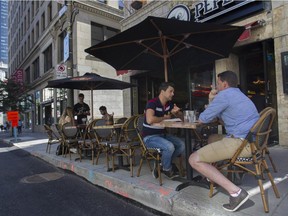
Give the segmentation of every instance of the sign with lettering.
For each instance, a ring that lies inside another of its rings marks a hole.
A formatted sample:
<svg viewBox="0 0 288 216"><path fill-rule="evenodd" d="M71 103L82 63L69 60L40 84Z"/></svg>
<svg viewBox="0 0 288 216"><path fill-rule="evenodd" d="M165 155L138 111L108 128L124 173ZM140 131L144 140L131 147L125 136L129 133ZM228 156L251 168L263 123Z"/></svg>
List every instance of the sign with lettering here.
<svg viewBox="0 0 288 216"><path fill-rule="evenodd" d="M194 10L191 11L192 15L190 16L194 17L194 21L197 22L204 22L212 20L221 17L225 14L226 18L221 20L225 20L225 22L229 22L236 19L241 17L255 12L264 9L263 1L249 0L204 0L195 4L194 5ZM226 16L229 12L231 16ZM234 13L232 15L230 12ZM219 22L224 23L224 21Z"/></svg>
<svg viewBox="0 0 288 216"><path fill-rule="evenodd" d="M23 83L23 69L16 69L12 75L13 76L11 76L14 81L20 83L18 82Z"/></svg>
<svg viewBox="0 0 288 216"><path fill-rule="evenodd" d="M181 4L177 5L171 9L166 18L172 19L176 19L186 21L202 22L206 22L210 21L218 23L228 23L235 20L246 16L256 12L264 10L266 7L270 7L266 3L265 5L265 1L247 0L202 0L188 6Z"/></svg>

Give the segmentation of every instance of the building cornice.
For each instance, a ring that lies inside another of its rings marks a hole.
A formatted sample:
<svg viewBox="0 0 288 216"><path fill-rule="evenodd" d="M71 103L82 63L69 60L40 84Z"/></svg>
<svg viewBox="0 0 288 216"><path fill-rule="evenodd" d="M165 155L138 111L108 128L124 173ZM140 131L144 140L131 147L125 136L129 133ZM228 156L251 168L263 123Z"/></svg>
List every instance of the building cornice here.
<svg viewBox="0 0 288 216"><path fill-rule="evenodd" d="M127 29L133 26L142 21L147 17L152 14L153 14L153 11L158 8L163 8L165 5L170 4L175 4L175 2L167 1L152 1L147 4L143 6L140 10L134 12L120 21L120 23L122 27L122 31ZM161 16L161 14L158 15Z"/></svg>
<svg viewBox="0 0 288 216"><path fill-rule="evenodd" d="M100 3L93 1L74 1L74 6L79 9L89 12L93 13L93 14L102 16L113 20L118 21L122 20L124 17L124 12L118 9L116 9L112 7L105 4Z"/></svg>

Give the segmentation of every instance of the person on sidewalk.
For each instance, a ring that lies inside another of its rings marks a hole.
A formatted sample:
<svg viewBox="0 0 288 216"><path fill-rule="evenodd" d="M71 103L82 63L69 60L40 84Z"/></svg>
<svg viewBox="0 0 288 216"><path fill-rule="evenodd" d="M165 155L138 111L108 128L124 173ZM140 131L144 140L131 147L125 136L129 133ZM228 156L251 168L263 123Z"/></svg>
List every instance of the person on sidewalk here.
<svg viewBox="0 0 288 216"><path fill-rule="evenodd" d="M71 107L66 107L61 116L59 120L59 124L62 125L64 125L66 123L72 123L70 124L75 125L74 117L73 112L73 108Z"/></svg>
<svg viewBox="0 0 288 216"><path fill-rule="evenodd" d="M113 118L114 114L113 111L110 115L107 111L107 108L105 106L101 106L100 105L99 110L102 116L102 119L104 119L108 125L112 125L113 123Z"/></svg>
<svg viewBox="0 0 288 216"><path fill-rule="evenodd" d="M240 188L230 181L211 164L212 163L232 158L232 157L248 133L250 129L256 122L259 118L259 115L255 106L252 101L237 88L238 80L237 75L231 71L226 71L219 74L217 78L217 88L218 92L215 96L213 100L204 111L199 115L199 123L208 123L217 118L223 121L227 134L223 135L213 134L213 138L208 137L211 143L203 147L190 155L189 160L190 165L201 174L225 189L230 195L229 203L223 205L223 208L228 211L235 211L250 198L246 190ZM241 154L241 157L248 157L252 155L249 149L244 148Z"/></svg>
<svg viewBox="0 0 288 216"><path fill-rule="evenodd" d="M22 132L22 128L23 124L21 119L19 119L18 122L18 127L17 125L18 133L19 134L23 133Z"/></svg>
<svg viewBox="0 0 288 216"><path fill-rule="evenodd" d="M174 84L170 82L165 82L160 84L159 91L159 96L149 101L146 106L142 133L144 142L147 147L154 148L159 148L162 154L161 161L162 165L163 173L171 179L177 176L177 167L172 163L173 159L179 156L183 153L185 149L185 145L183 141L179 138L169 134L166 134L164 128L155 126L153 126L153 123L158 123L166 119L170 119L174 116L178 117L182 117L182 113L177 105L172 103L171 101L174 95ZM158 173L154 164L154 168L152 174L154 178L158 178Z"/></svg>
<svg viewBox="0 0 288 216"><path fill-rule="evenodd" d="M80 93L78 96L79 103L78 101L78 103L74 105L74 113L77 117L77 123L78 125L82 124L87 121L87 116L90 116L90 108L84 101L84 94Z"/></svg>

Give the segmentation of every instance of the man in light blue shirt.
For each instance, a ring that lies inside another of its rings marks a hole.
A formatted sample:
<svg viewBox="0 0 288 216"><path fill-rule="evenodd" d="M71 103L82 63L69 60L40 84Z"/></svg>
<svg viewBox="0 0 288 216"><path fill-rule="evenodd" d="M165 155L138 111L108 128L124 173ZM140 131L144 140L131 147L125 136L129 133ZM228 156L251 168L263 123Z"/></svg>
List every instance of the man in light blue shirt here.
<svg viewBox="0 0 288 216"><path fill-rule="evenodd" d="M212 181L224 188L230 195L230 199L228 204L224 204L223 208L228 211L235 211L248 200L249 195L245 190L240 188L229 180L213 166L212 167L211 163L231 158L239 147L251 128L259 118L258 112L252 101L237 88L238 80L237 75L231 71L226 71L219 74L217 80L217 87L218 93L203 113L199 116L200 123L208 123L218 118L223 122L227 133L226 135L215 135L211 140L210 136L208 142L212 140L212 142L192 154L189 158L190 165L200 173ZM244 148L240 155L243 157L251 157L251 152L249 148Z"/></svg>

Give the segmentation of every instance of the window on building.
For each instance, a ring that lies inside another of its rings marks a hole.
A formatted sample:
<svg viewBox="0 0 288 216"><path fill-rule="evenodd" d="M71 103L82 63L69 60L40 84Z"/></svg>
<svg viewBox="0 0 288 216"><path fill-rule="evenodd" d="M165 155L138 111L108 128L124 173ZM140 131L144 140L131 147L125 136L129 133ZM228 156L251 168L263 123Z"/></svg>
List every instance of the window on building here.
<svg viewBox="0 0 288 216"><path fill-rule="evenodd" d="M31 33L31 44L33 48L34 42L34 28Z"/></svg>
<svg viewBox="0 0 288 216"><path fill-rule="evenodd" d="M63 32L59 35L58 40L58 63L62 62L64 58L64 39L66 34L64 33L66 32Z"/></svg>
<svg viewBox="0 0 288 216"><path fill-rule="evenodd" d="M52 20L52 3L50 2L47 8L47 21L49 24Z"/></svg>
<svg viewBox="0 0 288 216"><path fill-rule="evenodd" d="M62 9L63 5L61 4L57 4L57 10L58 12Z"/></svg>
<svg viewBox="0 0 288 216"><path fill-rule="evenodd" d="M32 21L35 15L34 13L35 9L34 6L35 8L34 1L32 1L31 4L31 11Z"/></svg>
<svg viewBox="0 0 288 216"><path fill-rule="evenodd" d="M49 101L53 99L53 88L44 88L42 94L43 92L43 100L41 101Z"/></svg>
<svg viewBox="0 0 288 216"><path fill-rule="evenodd" d="M26 19L26 15L24 18L24 23L23 21L24 27L23 31L24 30L25 33L26 29L26 24L27 20Z"/></svg>
<svg viewBox="0 0 288 216"><path fill-rule="evenodd" d="M28 46L27 44L28 48L28 53L31 47L30 46L30 34L28 37Z"/></svg>
<svg viewBox="0 0 288 216"><path fill-rule="evenodd" d="M33 80L36 80L39 76L40 78L40 68L39 61L39 57L32 63L33 71Z"/></svg>
<svg viewBox="0 0 288 216"><path fill-rule="evenodd" d="M91 22L91 46L95 45L115 35L119 32L119 30L109 27L104 26L93 22Z"/></svg>
<svg viewBox="0 0 288 216"><path fill-rule="evenodd" d="M27 30L29 28L30 22L30 18L31 14L30 13L30 9L28 9L27 14Z"/></svg>
<svg viewBox="0 0 288 216"><path fill-rule="evenodd" d="M39 1L35 1L35 10L37 11L39 7Z"/></svg>
<svg viewBox="0 0 288 216"><path fill-rule="evenodd" d="M44 11L41 17L41 33L43 33L45 29L45 13Z"/></svg>
<svg viewBox="0 0 288 216"><path fill-rule="evenodd" d="M48 71L48 70L52 68L52 44L43 52L44 56L44 73Z"/></svg>
<svg viewBox="0 0 288 216"><path fill-rule="evenodd" d="M103 29L107 31L103 31L105 32L104 39L105 40L106 40L111 37L115 36L115 35L120 31L113 28L107 27L106 26L106 30L105 28Z"/></svg>
<svg viewBox="0 0 288 216"><path fill-rule="evenodd" d="M36 41L37 41L39 37L39 22L37 22L36 25L36 30L35 34L37 35L35 35Z"/></svg>
<svg viewBox="0 0 288 216"><path fill-rule="evenodd" d="M30 84L30 68L29 66L26 70L25 68L25 82L26 84Z"/></svg>

